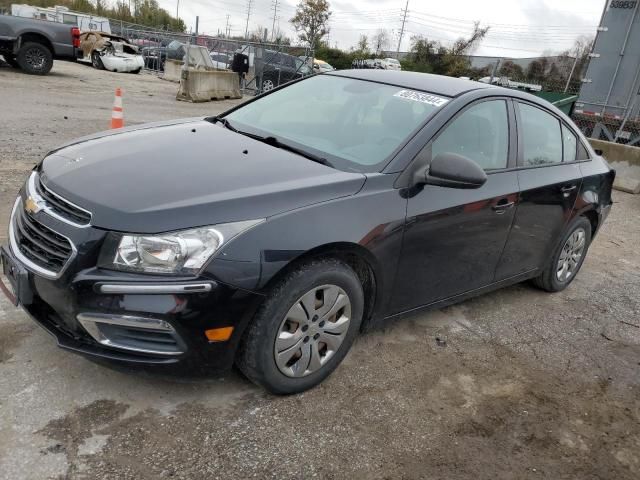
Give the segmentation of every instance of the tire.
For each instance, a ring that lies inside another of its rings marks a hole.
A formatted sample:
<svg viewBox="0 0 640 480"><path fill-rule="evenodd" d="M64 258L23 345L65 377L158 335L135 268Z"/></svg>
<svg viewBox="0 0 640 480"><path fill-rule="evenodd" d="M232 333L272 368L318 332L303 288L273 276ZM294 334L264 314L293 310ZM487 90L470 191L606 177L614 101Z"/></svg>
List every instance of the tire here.
<svg viewBox="0 0 640 480"><path fill-rule="evenodd" d="M53 57L51 51L43 44L35 42L27 42L22 45L17 54L16 59L19 66L25 73L35 75L45 75L49 73L53 65Z"/></svg>
<svg viewBox="0 0 640 480"><path fill-rule="evenodd" d="M12 67L15 68L19 69L21 67L20 66L17 61L16 57L8 55L3 55L3 57L6 63Z"/></svg>
<svg viewBox="0 0 640 480"><path fill-rule="evenodd" d="M574 279L578 273L585 259L591 240L591 222L583 216L574 219L570 224L557 246L550 260L541 275L532 281L538 287L549 292L556 292L564 290Z"/></svg>
<svg viewBox="0 0 640 480"><path fill-rule="evenodd" d="M92 65L95 69L100 70L104 70L105 68L100 56L99 52L95 51L91 54Z"/></svg>
<svg viewBox="0 0 640 480"><path fill-rule="evenodd" d="M132 71L128 73L135 74L139 74L141 72L141 68L140 68L138 69L137 69L133 71Z"/></svg>
<svg viewBox="0 0 640 480"><path fill-rule="evenodd" d="M355 272L345 263L332 259L312 261L301 265L289 273L272 288L247 329L241 342L235 364L250 380L275 394L284 395L298 393L316 386L332 373L346 355L360 329L364 307L364 296L362 286Z"/></svg>
<svg viewBox="0 0 640 480"><path fill-rule="evenodd" d="M263 79L262 84L262 92L267 92L273 90L277 85L277 81L270 77L268 77Z"/></svg>

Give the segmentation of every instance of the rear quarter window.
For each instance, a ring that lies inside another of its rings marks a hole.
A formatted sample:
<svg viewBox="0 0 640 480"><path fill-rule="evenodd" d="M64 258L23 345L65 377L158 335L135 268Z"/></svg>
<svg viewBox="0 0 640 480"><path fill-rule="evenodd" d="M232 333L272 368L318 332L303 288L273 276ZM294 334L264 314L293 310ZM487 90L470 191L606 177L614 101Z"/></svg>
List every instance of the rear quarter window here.
<svg viewBox="0 0 640 480"><path fill-rule="evenodd" d="M527 104L519 103L520 117L522 131L523 149L523 166L538 166L558 163L562 162L563 156L563 147L561 134L560 121L550 114L539 108Z"/></svg>

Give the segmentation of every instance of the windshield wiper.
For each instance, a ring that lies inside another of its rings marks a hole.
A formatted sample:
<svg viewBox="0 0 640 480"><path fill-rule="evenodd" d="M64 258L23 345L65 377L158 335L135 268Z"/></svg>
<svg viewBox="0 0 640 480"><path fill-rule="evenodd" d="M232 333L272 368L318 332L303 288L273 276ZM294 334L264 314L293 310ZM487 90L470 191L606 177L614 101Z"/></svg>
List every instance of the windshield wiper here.
<svg viewBox="0 0 640 480"><path fill-rule="evenodd" d="M220 123L226 128L234 132L239 133L237 129L225 118L223 117L215 116L213 117L207 118L207 121L209 121L214 124L216 123Z"/></svg>
<svg viewBox="0 0 640 480"><path fill-rule="evenodd" d="M246 136L262 142L277 148L283 149L304 157L317 163L333 168L335 168L331 162L324 158L289 144L281 141L273 136L262 136L239 130L232 125L225 117L214 116L206 119L214 124L217 123L221 123L226 128L232 131Z"/></svg>
<svg viewBox="0 0 640 480"><path fill-rule="evenodd" d="M328 160L312 153L289 144L282 141L273 136L262 136L242 131L238 131L238 133L242 134L254 139L265 143L274 147L289 151L313 161L332 168L335 168L333 164Z"/></svg>

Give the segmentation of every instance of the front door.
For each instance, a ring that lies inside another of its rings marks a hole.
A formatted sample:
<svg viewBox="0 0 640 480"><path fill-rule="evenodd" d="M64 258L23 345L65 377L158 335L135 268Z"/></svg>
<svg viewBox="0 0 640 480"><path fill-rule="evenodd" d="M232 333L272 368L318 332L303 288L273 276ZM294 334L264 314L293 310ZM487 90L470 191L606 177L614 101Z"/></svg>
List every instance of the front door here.
<svg viewBox="0 0 640 480"><path fill-rule="evenodd" d="M496 268L508 237L516 208L518 189L517 171L505 170L515 164L515 136L509 126L513 116L510 105L505 99L491 99L472 104L454 118L427 148L432 148L432 158L444 152L463 155L475 161L486 170L489 179L481 188L472 190L457 189L428 185L408 200L406 228L402 252L395 283L391 314L401 312L482 287L493 282Z"/></svg>
<svg viewBox="0 0 640 480"><path fill-rule="evenodd" d="M513 228L502 259L497 271L497 278L501 279L538 269L547 264L571 215L581 186L582 178L576 155L578 141L576 135L558 118L547 111L530 104L517 102L517 120L520 142L518 178L521 192Z"/></svg>

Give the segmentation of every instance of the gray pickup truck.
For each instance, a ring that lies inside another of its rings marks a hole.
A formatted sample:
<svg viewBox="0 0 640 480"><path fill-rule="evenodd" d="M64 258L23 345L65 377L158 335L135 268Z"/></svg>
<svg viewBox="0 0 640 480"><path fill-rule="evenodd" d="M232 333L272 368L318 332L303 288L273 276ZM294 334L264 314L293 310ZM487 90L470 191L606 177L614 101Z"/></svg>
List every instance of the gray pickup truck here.
<svg viewBox="0 0 640 480"><path fill-rule="evenodd" d="M5 15L0 15L0 53L8 64L27 73L37 75L46 75L52 68L54 59L75 61L83 53L80 49L80 31L78 27L55 22Z"/></svg>

